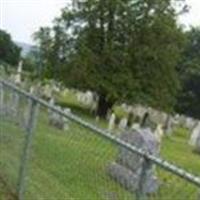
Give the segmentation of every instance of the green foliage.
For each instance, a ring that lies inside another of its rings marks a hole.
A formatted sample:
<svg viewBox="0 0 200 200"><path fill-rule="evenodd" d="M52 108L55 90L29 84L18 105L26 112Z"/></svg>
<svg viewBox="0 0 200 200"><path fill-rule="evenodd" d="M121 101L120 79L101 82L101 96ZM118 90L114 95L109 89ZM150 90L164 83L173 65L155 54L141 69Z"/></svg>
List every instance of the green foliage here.
<svg viewBox="0 0 200 200"><path fill-rule="evenodd" d="M19 62L21 49L13 42L10 35L4 31L2 30L0 30L0 62L2 63L6 63L12 65L17 65L18 63Z"/></svg>
<svg viewBox="0 0 200 200"><path fill-rule="evenodd" d="M46 68L48 76L61 80L68 86L83 89L89 89L95 91L108 102L125 101L135 103L147 104L160 109L171 110L175 102L177 91L179 87L179 83L176 70L176 66L183 49L184 37L181 28L176 24L177 13L171 0L156 0L152 1L146 0L137 1L129 0L75 0L73 4L72 8L68 7L64 8L60 17L55 20L53 28L41 28L36 34L36 41L38 41L42 55L46 63Z"/></svg>
<svg viewBox="0 0 200 200"><path fill-rule="evenodd" d="M24 58L23 59L23 70L31 72L36 72L37 68L37 63L34 57L30 54L29 54Z"/></svg>
<svg viewBox="0 0 200 200"><path fill-rule="evenodd" d="M184 55L179 65L179 73L181 78L182 88L179 95L177 104L176 109L177 111L193 117L200 118L200 107L199 103L200 99L200 89L199 91L200 83L200 28L192 28L191 30L186 33L187 37L187 44L184 53Z"/></svg>

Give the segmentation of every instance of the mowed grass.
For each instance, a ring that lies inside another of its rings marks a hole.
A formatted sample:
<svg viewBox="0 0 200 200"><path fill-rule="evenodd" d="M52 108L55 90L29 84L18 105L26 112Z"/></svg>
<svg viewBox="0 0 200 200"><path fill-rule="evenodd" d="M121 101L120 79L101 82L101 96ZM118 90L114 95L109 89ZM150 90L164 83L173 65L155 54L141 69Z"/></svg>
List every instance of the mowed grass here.
<svg viewBox="0 0 200 200"><path fill-rule="evenodd" d="M185 169L191 173L195 174L196 176L200 176L200 154L199 154L192 149L194 148L189 145L189 142L191 134L189 131L182 128L178 128L170 137L166 137L164 138L162 147L161 152L161 156L165 159L170 161L174 164Z"/></svg>
<svg viewBox="0 0 200 200"><path fill-rule="evenodd" d="M42 113L39 117L39 121L34 140L32 152L30 159L31 163L28 168L29 173L29 177L27 181L27 186L26 199L68 199L108 199L112 198L119 199L132 199L133 195L126 191L119 185L109 177L106 171L107 166L116 158L117 148L110 143L87 130L71 122L69 131L63 132L49 126L46 114L42 112ZM17 173L19 168L19 161L20 142L15 143L14 141L23 140L22 133L15 132L9 122L3 121L5 122L1 122L1 136L7 135L7 141L1 143L1 163L7 163L5 167L1 164L1 169L5 171L4 175L9 176L10 185L14 187L16 186Z"/></svg>
<svg viewBox="0 0 200 200"><path fill-rule="evenodd" d="M90 131L74 123L70 122L70 129L67 131L61 131L54 128L48 124L47 112L42 110L38 118L38 124L34 138L30 158L30 163L28 167L28 177L26 183L27 186L25 196L27 200L83 200L99 200L103 199L114 200L123 200L134 199L134 195L130 193L109 177L107 170L107 166L116 159L118 151L118 147L114 145ZM25 132L16 125L7 120L0 120L0 174L7 180L9 189L0 186L0 198L3 200L6 198L4 191L15 191L17 183L20 155L22 150ZM200 176L200 156L194 153L187 143L189 135L184 130L179 129L169 138L164 138L161 152L161 156L194 173ZM173 199L182 200L195 200L197 196L197 188L178 177L157 167L157 175L159 178L160 188L158 192L150 197L151 199L164 200L169 200Z"/></svg>

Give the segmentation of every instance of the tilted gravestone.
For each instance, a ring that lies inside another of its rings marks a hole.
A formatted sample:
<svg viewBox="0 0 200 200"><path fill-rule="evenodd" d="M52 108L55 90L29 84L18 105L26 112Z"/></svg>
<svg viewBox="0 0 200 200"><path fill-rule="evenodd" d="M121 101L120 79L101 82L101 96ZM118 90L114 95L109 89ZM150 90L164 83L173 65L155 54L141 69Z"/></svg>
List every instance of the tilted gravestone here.
<svg viewBox="0 0 200 200"><path fill-rule="evenodd" d="M148 162L148 166L146 160L141 156L135 153L133 153L126 149L122 147L120 147L118 156L115 162L109 165L108 170L109 175L117 182L122 186L132 192L136 192L142 183L142 191L146 194L148 194L156 192L159 186L157 177L155 175L155 167L152 163ZM121 140L122 140L136 147L141 148L145 151L153 155L157 156L159 153L159 145L154 135L149 128L134 130L130 132L127 132L121 135ZM143 176L145 173L145 179Z"/></svg>
<svg viewBox="0 0 200 200"><path fill-rule="evenodd" d="M189 143L194 149L196 151L200 153L200 121L193 130Z"/></svg>
<svg viewBox="0 0 200 200"><path fill-rule="evenodd" d="M49 124L53 126L58 129L63 130L68 130L69 128L69 122L67 118L63 116L56 112L52 111L50 111L49 114ZM68 108L65 108L63 111L67 114L68 112L68 114L72 111ZM61 110L63 109L59 106L54 106L58 109Z"/></svg>

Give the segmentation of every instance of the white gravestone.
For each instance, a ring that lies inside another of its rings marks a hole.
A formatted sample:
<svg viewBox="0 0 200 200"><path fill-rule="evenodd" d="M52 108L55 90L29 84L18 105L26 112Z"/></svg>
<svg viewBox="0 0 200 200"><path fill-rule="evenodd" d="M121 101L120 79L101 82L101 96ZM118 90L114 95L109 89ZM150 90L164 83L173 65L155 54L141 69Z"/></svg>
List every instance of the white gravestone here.
<svg viewBox="0 0 200 200"><path fill-rule="evenodd" d="M198 122L198 123L194 129L193 130L189 143L194 149L195 150L200 153L200 122Z"/></svg>
<svg viewBox="0 0 200 200"><path fill-rule="evenodd" d="M197 124L197 120L194 119L190 117L187 117L186 120L185 126L188 130L192 131L196 125Z"/></svg>
<svg viewBox="0 0 200 200"><path fill-rule="evenodd" d="M110 131L114 129L116 117L114 113L112 113L110 118L109 121L108 130Z"/></svg>
<svg viewBox="0 0 200 200"><path fill-rule="evenodd" d="M119 127L120 130L125 130L127 127L128 122L127 118L123 118L120 120Z"/></svg>
<svg viewBox="0 0 200 200"><path fill-rule="evenodd" d="M15 80L14 80L16 84L20 84L22 80L21 79L22 69L23 61L20 61L18 66L17 73L15 76Z"/></svg>
<svg viewBox="0 0 200 200"><path fill-rule="evenodd" d="M155 137L159 146L159 150L160 149L162 141L162 138L164 134L164 132L161 124L158 124L154 132Z"/></svg>

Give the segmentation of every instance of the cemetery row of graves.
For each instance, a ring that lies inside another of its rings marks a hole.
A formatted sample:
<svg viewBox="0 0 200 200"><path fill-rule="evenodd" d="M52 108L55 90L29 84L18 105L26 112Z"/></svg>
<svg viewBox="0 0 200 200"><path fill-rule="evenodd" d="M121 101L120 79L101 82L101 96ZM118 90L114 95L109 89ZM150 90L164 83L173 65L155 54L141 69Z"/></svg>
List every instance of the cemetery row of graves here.
<svg viewBox="0 0 200 200"><path fill-rule="evenodd" d="M80 199L84 196L88 199L132 199L139 184L140 176L144 160L139 156L121 147L116 146L92 133L93 132L71 121L62 115L49 109L40 108L37 120L36 134L34 139L28 179L27 189L25 193L27 199L38 198L36 199L49 198L56 199L60 198L71 199ZM67 89L55 81L33 82L29 80L23 81L21 76L22 71L20 66L17 74L5 78L10 82L27 91L34 96L44 99L49 102L49 106L68 114L77 114L86 121L105 129L110 133L124 141L138 148L141 148L157 157L162 157L178 165L197 176L200 176L199 172L200 164L200 124L199 120L179 115L170 115L152 108L146 107L139 105L126 105L128 104L117 105L108 113L107 120L102 120L95 118L94 112L96 108L98 100L98 95L90 91L82 92L72 89ZM8 176L9 188L16 186L17 172L20 160L19 156L24 138L24 127L26 127L28 115L29 101L18 94L1 87L0 105L3 116L0 123L1 127L1 137L3 142L1 144L2 155L1 165L3 173ZM198 188L160 168L150 164L147 174L147 177L143 184L144 193L149 195L151 199L194 199L198 199ZM78 106L88 110L87 115L75 109L70 105Z"/></svg>
<svg viewBox="0 0 200 200"><path fill-rule="evenodd" d="M200 152L200 120L189 117L183 115L175 114L168 114L164 112L154 109L150 107L146 107L141 105L128 105L124 103L123 104L114 106L107 114L107 122L106 128L111 132L117 132L121 133L125 130L131 130L138 129L142 126L148 127L152 129L160 144L163 136L164 135L170 136L177 127L181 127L187 129L191 137L188 142L193 147L195 151ZM29 91L32 94L42 98L48 100L50 105L55 106L59 109L61 109L69 114L71 111L70 107L62 106L62 103L66 103L76 104L83 107L88 109L91 114L95 114L95 110L97 109L98 101L98 94L91 91L82 92L72 89L71 90L66 88L60 83L56 82L52 80L40 81L35 82L37 83L25 82L27 81L22 82L22 63L20 63L16 74L12 74L9 78L10 81ZM67 129L67 122L58 115L53 113L49 113L49 118L50 124L54 125L61 129ZM98 117L96 117L96 121L98 122Z"/></svg>

